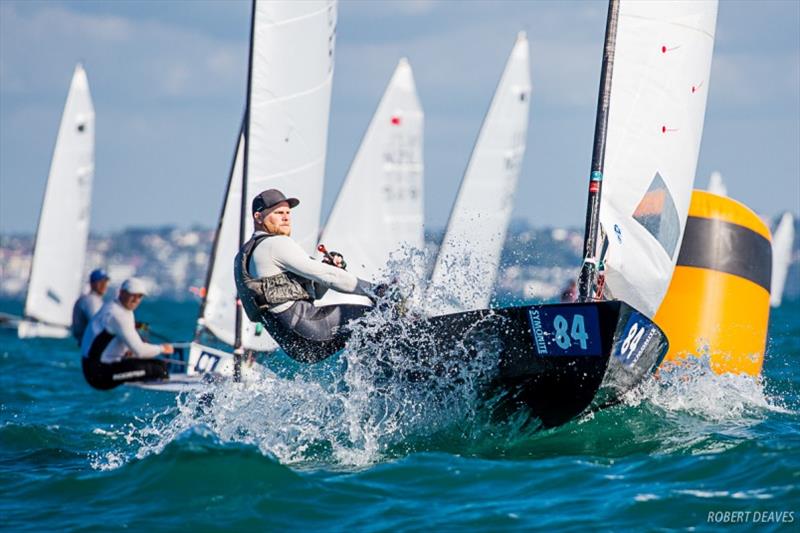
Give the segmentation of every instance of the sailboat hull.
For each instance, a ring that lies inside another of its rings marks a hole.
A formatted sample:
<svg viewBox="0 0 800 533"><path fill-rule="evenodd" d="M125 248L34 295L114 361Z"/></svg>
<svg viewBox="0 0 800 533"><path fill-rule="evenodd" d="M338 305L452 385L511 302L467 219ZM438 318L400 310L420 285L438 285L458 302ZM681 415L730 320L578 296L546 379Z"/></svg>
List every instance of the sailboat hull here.
<svg viewBox="0 0 800 533"><path fill-rule="evenodd" d="M195 342L189 343L175 343L175 353L169 356L169 378L164 380L139 381L126 383L126 385L145 389L166 392L184 392L201 389L207 387L209 383L234 379L234 358L233 354L220 349L208 346ZM245 360L241 366L241 380L246 383L256 380L264 367L252 360Z"/></svg>
<svg viewBox="0 0 800 533"><path fill-rule="evenodd" d="M668 351L668 341L661 329L642 313L622 301L551 304L479 310L414 320L401 316L379 332L366 339L371 358L383 361L407 361L399 371L410 382L418 383L430 379L464 380L467 374L481 373L487 400L492 400L498 415L524 410L546 427L560 425L589 409L598 409L618 402L622 396L654 372ZM308 355L287 345L282 348L294 359L309 361ZM338 347L332 346L326 355L321 353L325 347L319 346L313 361L334 353ZM349 349L359 350L362 336L357 343L349 343ZM477 371L475 361L481 361Z"/></svg>
<svg viewBox="0 0 800 533"><path fill-rule="evenodd" d="M17 330L18 338L22 339L39 337L48 338L59 338L57 339L67 338L70 334L70 330L65 327L26 320L22 320L18 323Z"/></svg>
<svg viewBox="0 0 800 533"><path fill-rule="evenodd" d="M619 401L622 395L641 382L655 370L668 350L668 340L658 326L626 303L618 301L526 306L468 312L431 318L423 328L431 328L430 334L419 332L423 338L434 339L438 353L450 346L470 346L462 355L473 357L480 355L477 351L488 349L498 354L496 371L488 388L488 397L499 399L495 407L500 414L525 410L545 426L556 426L564 423L588 409L603 407Z"/></svg>

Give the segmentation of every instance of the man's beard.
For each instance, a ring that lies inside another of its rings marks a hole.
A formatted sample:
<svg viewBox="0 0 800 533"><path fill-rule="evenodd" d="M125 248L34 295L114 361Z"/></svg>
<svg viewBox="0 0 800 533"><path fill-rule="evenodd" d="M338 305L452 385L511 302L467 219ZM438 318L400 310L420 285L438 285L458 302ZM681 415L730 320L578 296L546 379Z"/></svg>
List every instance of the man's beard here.
<svg viewBox="0 0 800 533"><path fill-rule="evenodd" d="M280 226L269 224L265 224L267 232L272 235L291 236L291 226Z"/></svg>

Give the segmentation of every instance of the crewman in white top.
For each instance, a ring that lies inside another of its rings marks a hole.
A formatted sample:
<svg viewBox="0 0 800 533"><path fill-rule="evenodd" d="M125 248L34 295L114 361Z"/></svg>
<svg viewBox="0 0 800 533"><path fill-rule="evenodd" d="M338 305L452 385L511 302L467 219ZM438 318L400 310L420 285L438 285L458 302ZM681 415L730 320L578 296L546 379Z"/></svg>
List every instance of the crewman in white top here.
<svg viewBox="0 0 800 533"><path fill-rule="evenodd" d="M75 303L73 309L71 331L79 346L80 346L85 330L89 322L92 318L103 305L103 296L105 295L109 282L109 277L105 271L99 268L92 271L89 276L90 290L88 293L81 295Z"/></svg>
<svg viewBox="0 0 800 533"><path fill-rule="evenodd" d="M112 389L126 382L161 379L168 378L167 362L152 359L162 354L172 354L175 348L170 344L155 345L144 342L136 331L135 319L133 311L138 307L147 291L144 283L136 278L129 278L123 282L117 299L105 303L91 321L83 336L81 347L82 355L82 365L85 379L92 387L102 390Z"/></svg>
<svg viewBox="0 0 800 533"><path fill-rule="evenodd" d="M254 198L252 208L255 231L251 239L245 243L236 258L234 268L238 294L250 321L263 323L270 334L290 356L304 362L316 362L340 350L349 334L344 326L350 321L363 315L372 307L356 305L339 305L316 307L313 302L331 288L344 293L361 294L374 299L376 287L346 271L342 256L325 258L323 263L311 259L291 237L291 210L300 203L296 198L286 198L283 193L274 188L263 192Z"/></svg>

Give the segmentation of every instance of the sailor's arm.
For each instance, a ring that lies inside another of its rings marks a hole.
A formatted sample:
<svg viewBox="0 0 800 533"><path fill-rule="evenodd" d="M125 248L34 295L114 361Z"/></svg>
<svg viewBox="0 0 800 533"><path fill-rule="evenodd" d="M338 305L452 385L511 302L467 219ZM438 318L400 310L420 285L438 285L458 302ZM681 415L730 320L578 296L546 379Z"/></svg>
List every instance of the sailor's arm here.
<svg viewBox="0 0 800 533"><path fill-rule="evenodd" d="M87 320L81 304L83 298L79 298L75 303L73 307L71 330L73 335L80 344L81 339L77 333L85 331L87 324Z"/></svg>
<svg viewBox="0 0 800 533"><path fill-rule="evenodd" d="M363 293L363 283L356 276L340 268L325 264L308 257L296 242L287 237L275 237L271 250L273 259L279 267L316 282L321 285L345 293Z"/></svg>
<svg viewBox="0 0 800 533"><path fill-rule="evenodd" d="M154 358L162 353L162 346L153 344L145 343L138 334L135 328L135 322L132 314L122 317L114 315L110 318L108 328L112 333L116 333L127 346L135 358Z"/></svg>

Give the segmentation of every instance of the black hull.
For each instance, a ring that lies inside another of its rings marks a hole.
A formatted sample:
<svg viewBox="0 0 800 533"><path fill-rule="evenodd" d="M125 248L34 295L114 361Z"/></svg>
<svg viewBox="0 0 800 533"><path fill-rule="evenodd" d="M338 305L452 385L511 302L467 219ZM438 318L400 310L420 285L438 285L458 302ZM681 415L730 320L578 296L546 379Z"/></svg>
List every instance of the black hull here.
<svg viewBox="0 0 800 533"><path fill-rule="evenodd" d="M487 398L492 398L495 411L499 416L524 410L546 427L559 426L589 409L596 409L618 402L621 396L653 373L667 352L668 342L663 332L649 319L623 301L536 305L474 311L415 320L404 318L372 337L370 346L380 346L381 354L373 354L380 360L414 359L412 369L403 370L407 380L418 383L433 375L461 379L460 374L480 353L492 353L494 370L487 380ZM304 347L280 343L290 356L300 361L313 362L333 354L339 347L319 346L309 354Z"/></svg>
<svg viewBox="0 0 800 533"><path fill-rule="evenodd" d="M437 345L428 347L438 354L453 346L480 346L492 343L490 349L498 351L497 370L487 393L488 397L498 398L494 411L501 416L524 409L546 427L559 426L589 409L598 409L618 402L623 394L634 387L655 371L669 348L667 338L655 324L623 301L541 305L485 310L435 317L420 323L415 337ZM476 354L462 351L457 355L470 357Z"/></svg>

